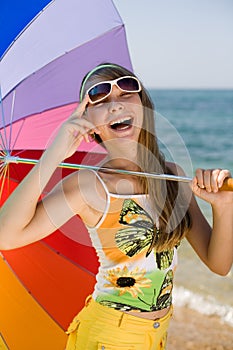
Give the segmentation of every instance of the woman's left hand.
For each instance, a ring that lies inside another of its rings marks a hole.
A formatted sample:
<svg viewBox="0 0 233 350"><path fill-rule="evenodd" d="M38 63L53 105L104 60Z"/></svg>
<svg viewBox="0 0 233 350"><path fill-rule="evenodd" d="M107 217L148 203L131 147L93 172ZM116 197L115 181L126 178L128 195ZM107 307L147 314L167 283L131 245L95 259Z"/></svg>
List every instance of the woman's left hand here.
<svg viewBox="0 0 233 350"><path fill-rule="evenodd" d="M225 179L231 177L230 171L225 169L224 170L220 169L196 169L196 175L192 181L192 189L193 193L202 199L212 204L213 204L217 201L221 200L231 202L233 201L233 192L218 191L222 186Z"/></svg>

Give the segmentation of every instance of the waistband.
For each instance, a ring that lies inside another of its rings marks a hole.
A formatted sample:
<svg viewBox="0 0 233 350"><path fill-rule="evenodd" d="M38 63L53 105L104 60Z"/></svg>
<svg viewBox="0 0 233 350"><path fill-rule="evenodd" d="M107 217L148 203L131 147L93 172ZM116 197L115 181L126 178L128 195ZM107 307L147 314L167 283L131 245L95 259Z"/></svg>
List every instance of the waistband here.
<svg viewBox="0 0 233 350"><path fill-rule="evenodd" d="M169 322L173 312L173 307L172 305L167 314L163 317L155 320L151 320L124 313L126 312L116 310L110 307L104 306L97 302L90 296L86 300L84 307L73 320L70 325L66 333L69 334L75 331L80 323L84 320L93 321L98 319L101 322L117 327L127 330L137 329L141 331L152 331L160 333L165 333L169 325Z"/></svg>
<svg viewBox="0 0 233 350"><path fill-rule="evenodd" d="M132 329L132 327L138 327L142 330L147 330L156 329L160 330L168 328L169 322L173 312L173 307L172 305L167 314L164 317L154 320L147 319L135 316L104 306L97 302L90 296L86 299L85 306L81 311L75 318L71 324L69 328L74 328L71 326L83 321L84 320L94 320L98 319L102 320L106 323L125 329Z"/></svg>

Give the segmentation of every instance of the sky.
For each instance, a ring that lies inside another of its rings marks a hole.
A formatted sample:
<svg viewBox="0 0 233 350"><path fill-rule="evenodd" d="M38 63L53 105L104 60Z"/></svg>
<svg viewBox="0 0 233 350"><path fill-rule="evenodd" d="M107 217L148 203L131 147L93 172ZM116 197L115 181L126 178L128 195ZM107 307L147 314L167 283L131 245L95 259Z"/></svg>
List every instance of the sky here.
<svg viewBox="0 0 233 350"><path fill-rule="evenodd" d="M129 49L135 73L139 76L148 88L190 88L233 89L233 0L117 0L113 0L125 24Z"/></svg>

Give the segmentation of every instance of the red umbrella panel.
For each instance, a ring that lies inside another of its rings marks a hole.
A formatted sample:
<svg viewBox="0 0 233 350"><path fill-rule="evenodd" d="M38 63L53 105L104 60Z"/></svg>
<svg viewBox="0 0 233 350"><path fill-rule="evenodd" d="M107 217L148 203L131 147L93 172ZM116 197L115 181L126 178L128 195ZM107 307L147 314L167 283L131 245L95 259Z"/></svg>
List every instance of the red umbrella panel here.
<svg viewBox="0 0 233 350"><path fill-rule="evenodd" d="M1 206L31 168L30 160L38 160L54 136L59 126L72 112L77 106L79 89L83 77L87 72L98 64L105 62L118 63L132 70L123 22L112 1L108 0L61 0L29 2L25 0L20 0L20 11L11 11L18 8L19 2L13 0L1 8L0 23L4 26L4 38L0 46L1 108L0 133L0 200ZM45 239L22 248L0 252L0 349L23 350L39 350L64 349L67 338L65 331L74 316L83 306L86 296L92 291L98 266L98 261L85 227L77 215L61 228ZM97 165L105 156L105 150L93 142L89 144L83 143L79 149L68 161L72 164L86 164ZM49 190L56 182L74 170L58 168L45 191ZM17 157L28 160L23 163L17 163ZM17 16L13 18L15 12Z"/></svg>

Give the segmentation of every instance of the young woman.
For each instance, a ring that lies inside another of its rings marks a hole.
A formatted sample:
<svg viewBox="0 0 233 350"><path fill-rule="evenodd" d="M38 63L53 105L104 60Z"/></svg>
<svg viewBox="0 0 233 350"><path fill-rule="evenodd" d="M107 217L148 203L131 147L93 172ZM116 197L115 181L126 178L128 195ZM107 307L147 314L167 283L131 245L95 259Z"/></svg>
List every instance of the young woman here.
<svg viewBox="0 0 233 350"><path fill-rule="evenodd" d="M165 349L167 329L172 312L172 296L173 278L176 267L177 247L184 236L202 260L212 271L221 275L226 275L232 266L233 254L233 221L232 217L233 193L219 190L226 178L230 176L229 171L220 169L208 170L198 169L191 185L171 181L157 180L105 171L80 170L63 179L41 202L37 200L59 163L74 153L83 139L88 143L90 134L107 149L107 156L102 165L107 168L146 172L167 173L178 175L183 174L182 169L176 164L166 162L159 150L154 130L153 105L145 89L133 73L118 65L107 63L98 66L86 75L82 83L79 106L69 119L63 123L54 141L44 153L40 161L17 188L0 211L0 249L10 249L22 246L43 238L50 234L76 214L81 217L87 228L99 258L100 266L94 291L81 312L75 317L68 330L67 350L121 349L150 350ZM203 216L195 200L193 193L211 204L213 211L213 228L211 228Z"/></svg>

